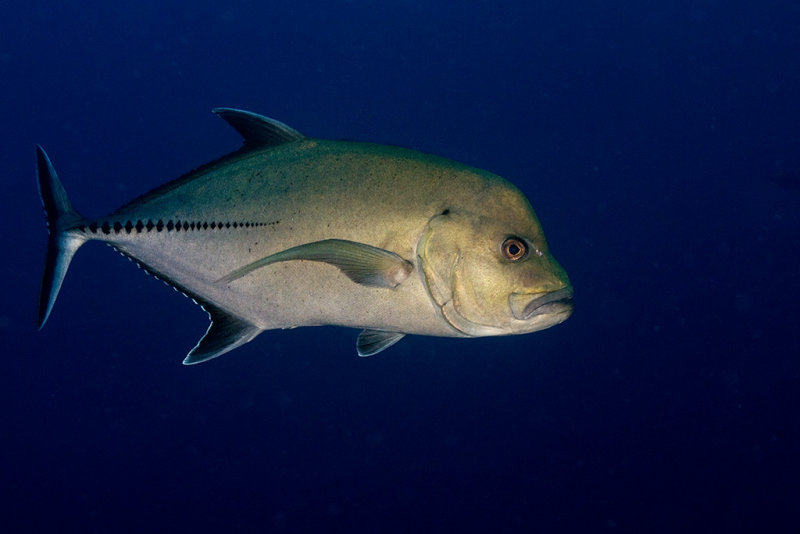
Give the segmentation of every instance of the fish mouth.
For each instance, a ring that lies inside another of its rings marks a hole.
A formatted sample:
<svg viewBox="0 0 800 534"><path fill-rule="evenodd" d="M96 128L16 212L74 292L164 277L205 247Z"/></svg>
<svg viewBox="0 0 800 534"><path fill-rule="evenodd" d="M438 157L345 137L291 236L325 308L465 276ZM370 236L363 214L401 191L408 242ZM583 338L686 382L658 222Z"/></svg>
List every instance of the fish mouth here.
<svg viewBox="0 0 800 534"><path fill-rule="evenodd" d="M529 320L542 315L564 315L564 319L571 314L574 307L573 300L573 288L569 286L558 290L544 293L514 293L509 296L509 303L512 313L517 320Z"/></svg>

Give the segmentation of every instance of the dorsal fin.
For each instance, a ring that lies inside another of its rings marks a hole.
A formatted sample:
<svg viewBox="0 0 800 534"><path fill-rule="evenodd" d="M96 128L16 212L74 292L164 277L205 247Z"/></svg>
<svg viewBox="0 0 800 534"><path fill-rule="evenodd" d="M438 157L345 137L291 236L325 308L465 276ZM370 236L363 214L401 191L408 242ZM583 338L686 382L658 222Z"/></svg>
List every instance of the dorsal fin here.
<svg viewBox="0 0 800 534"><path fill-rule="evenodd" d="M212 111L222 118L241 134L244 139L244 148L249 149L265 148L304 139L303 135L294 129L279 121L250 112L229 108L216 108Z"/></svg>

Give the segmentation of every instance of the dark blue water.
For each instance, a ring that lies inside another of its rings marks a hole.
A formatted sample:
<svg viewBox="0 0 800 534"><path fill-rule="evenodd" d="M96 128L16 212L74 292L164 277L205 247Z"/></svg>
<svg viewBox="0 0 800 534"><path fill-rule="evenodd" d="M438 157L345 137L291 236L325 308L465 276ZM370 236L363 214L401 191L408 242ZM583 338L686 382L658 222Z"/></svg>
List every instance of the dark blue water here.
<svg viewBox="0 0 800 534"><path fill-rule="evenodd" d="M0 405L0 513L4 531L163 532L378 531L591 532L800 532L800 98L800 7L791 1L583 2L324 2L307 3L215 2L19 2L4 7L0 25L0 143L2 277ZM96 216L239 145L237 134L209 112L215 106L239 107L275 117L311 136L386 142L429 151L494 171L519 185L538 211L553 250L575 284L577 310L571 319L551 330L524 336L463 340L410 337L384 353L366 360L355 355L355 331L325 328L270 332L219 360L188 368L179 362L207 328L205 313L103 245L89 244L77 254L50 321L40 334L33 329L46 233L34 182L34 142L46 147L78 210Z"/></svg>

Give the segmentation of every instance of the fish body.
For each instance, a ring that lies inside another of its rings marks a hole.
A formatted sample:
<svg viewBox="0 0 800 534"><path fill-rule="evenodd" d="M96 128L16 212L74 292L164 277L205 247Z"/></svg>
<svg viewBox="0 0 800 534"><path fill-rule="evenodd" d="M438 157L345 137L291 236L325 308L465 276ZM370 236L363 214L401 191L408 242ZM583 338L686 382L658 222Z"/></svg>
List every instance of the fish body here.
<svg viewBox="0 0 800 534"><path fill-rule="evenodd" d="M361 356L379 352L408 334L459 337L513 334L541 329L565 320L571 312L572 288L564 271L549 254L540 226L527 200L513 185L496 175L446 159L398 147L307 138L282 123L247 112L224 108L215 110L245 137L243 148L144 195L104 217L86 220L73 209L47 155L39 148L39 183L51 234L40 303L39 326L47 320L70 259L79 246L90 239L106 242L158 277L192 297L210 313L212 325L184 363L205 361L246 343L265 330L303 326L334 325L364 329L357 344Z"/></svg>

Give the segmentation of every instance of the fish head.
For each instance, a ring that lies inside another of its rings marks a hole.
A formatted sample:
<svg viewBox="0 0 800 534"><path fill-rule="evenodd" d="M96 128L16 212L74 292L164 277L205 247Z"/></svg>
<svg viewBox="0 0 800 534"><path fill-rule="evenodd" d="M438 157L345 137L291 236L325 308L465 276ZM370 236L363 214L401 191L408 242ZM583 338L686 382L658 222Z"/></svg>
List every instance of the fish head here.
<svg viewBox="0 0 800 534"><path fill-rule="evenodd" d="M422 279L430 297L448 323L462 335L472 337L494 335L520 334L544 329L562 322L573 312L573 289L566 272L550 253L538 220L524 196L512 189L509 193L483 203L479 209L447 209L430 219L418 246L417 253Z"/></svg>

